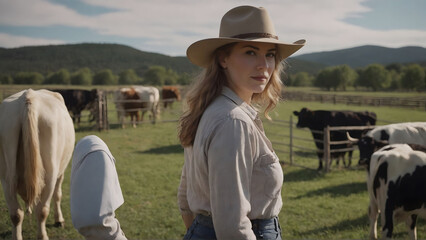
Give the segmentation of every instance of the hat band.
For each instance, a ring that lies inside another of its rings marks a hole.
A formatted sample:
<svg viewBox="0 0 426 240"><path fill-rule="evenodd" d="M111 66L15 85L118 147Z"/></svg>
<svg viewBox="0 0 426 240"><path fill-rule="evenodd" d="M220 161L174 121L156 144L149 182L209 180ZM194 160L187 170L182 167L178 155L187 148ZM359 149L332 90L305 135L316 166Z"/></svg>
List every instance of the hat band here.
<svg viewBox="0 0 426 240"><path fill-rule="evenodd" d="M272 38L278 40L278 36L268 33L244 33L246 34L241 34L230 37L233 38L238 38L242 39L255 38Z"/></svg>

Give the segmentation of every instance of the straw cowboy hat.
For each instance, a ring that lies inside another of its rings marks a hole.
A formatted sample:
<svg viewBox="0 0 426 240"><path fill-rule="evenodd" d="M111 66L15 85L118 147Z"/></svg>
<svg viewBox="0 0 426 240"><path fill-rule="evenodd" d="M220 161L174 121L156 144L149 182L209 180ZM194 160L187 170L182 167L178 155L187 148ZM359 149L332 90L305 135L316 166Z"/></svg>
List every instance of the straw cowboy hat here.
<svg viewBox="0 0 426 240"><path fill-rule="evenodd" d="M207 67L209 64L213 54L216 49L229 43L250 41L266 43L275 43L281 60L288 57L304 46L305 40L299 40L293 43L286 43L278 40L273 23L266 9L262 7L242 6L229 10L223 17L221 21L220 29L218 38L210 38L197 41L188 47L187 51L187 55L190 61L196 65L203 67Z"/></svg>

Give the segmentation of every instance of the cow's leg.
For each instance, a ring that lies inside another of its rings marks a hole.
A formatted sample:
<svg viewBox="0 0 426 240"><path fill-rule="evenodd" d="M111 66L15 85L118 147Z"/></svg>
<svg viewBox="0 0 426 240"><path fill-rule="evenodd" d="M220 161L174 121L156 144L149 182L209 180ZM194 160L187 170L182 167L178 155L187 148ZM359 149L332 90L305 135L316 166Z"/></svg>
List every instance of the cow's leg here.
<svg viewBox="0 0 426 240"><path fill-rule="evenodd" d="M64 218L61 209L62 190L61 188L64 177L63 173L58 179L56 183L53 197L54 199L54 211L55 227L64 227Z"/></svg>
<svg viewBox="0 0 426 240"><path fill-rule="evenodd" d="M157 113L155 108L153 108L152 111L153 118L152 123L155 124L156 122Z"/></svg>
<svg viewBox="0 0 426 240"><path fill-rule="evenodd" d="M410 239L417 239L416 228L417 215L414 214L406 218L406 224L408 228L408 232L410 237Z"/></svg>
<svg viewBox="0 0 426 240"><path fill-rule="evenodd" d="M377 239L377 225L378 213L378 209L377 205L374 201L370 200L370 204L368 208L369 219L370 223L370 234L369 239Z"/></svg>
<svg viewBox="0 0 426 240"><path fill-rule="evenodd" d="M382 232L382 239L391 239L392 237L394 224L393 223L393 210L391 207L387 206L386 206L384 212L383 210L381 216ZM387 202L390 201L388 197Z"/></svg>
<svg viewBox="0 0 426 240"><path fill-rule="evenodd" d="M35 215L36 213L38 227L37 236L38 239L48 240L49 239L47 234L46 227L46 222L50 209L50 204L57 180L58 179L52 176L57 176L57 172L56 171L52 171L49 175L46 171L45 181L45 185L41 194L40 201L37 205L35 209Z"/></svg>
<svg viewBox="0 0 426 240"><path fill-rule="evenodd" d="M319 162L319 166L317 170L322 170L323 168L323 154L319 152L317 152L317 154Z"/></svg>
<svg viewBox="0 0 426 240"><path fill-rule="evenodd" d="M11 189L11 187L3 181L2 182L2 186L5 198L8 208L10 217L12 224L12 239L21 240L23 239L22 234L22 225L24 217L24 212L21 208L18 201L17 196L16 189Z"/></svg>
<svg viewBox="0 0 426 240"><path fill-rule="evenodd" d="M351 165L353 151L349 151L348 154L348 163L347 167L350 167Z"/></svg>

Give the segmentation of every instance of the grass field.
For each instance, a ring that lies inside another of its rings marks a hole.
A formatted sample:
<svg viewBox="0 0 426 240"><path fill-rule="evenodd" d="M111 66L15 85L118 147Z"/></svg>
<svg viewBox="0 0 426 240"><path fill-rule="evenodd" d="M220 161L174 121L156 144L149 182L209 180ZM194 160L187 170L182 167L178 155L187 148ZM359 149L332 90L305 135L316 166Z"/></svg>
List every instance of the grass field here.
<svg viewBox="0 0 426 240"><path fill-rule="evenodd" d="M77 129L76 136L77 141L86 135L95 134L106 142L117 161L116 165L125 201L125 203L115 212L128 239L181 239L186 232L177 207L177 192L183 160L183 151L177 139L176 122L153 124L148 123L140 125L135 129L129 127L122 129L115 127L103 132L91 131L84 127ZM357 162L357 152L356 150L352 167L348 169L333 165L331 172L326 174L310 169L319 166L314 153L296 152L294 162L309 168L304 168L283 164L285 177L282 193L284 205L279 215L284 239L366 239L368 235L368 219L367 215L368 197L365 183L366 171L355 166ZM288 120L293 111L306 107L313 109L332 109L365 110L377 112L380 125L385 120L390 122L425 121L426 115L424 111L397 108L337 105L302 102L282 102L271 116L275 119ZM69 207L70 168L68 166L63 186L63 196L62 207L66 223L64 229L53 228L53 210L48 219L48 234L51 239L83 239L72 226ZM0 239L11 239L11 223L3 194L0 194ZM36 224L34 216L26 216L23 228L24 239L34 239L36 235ZM274 135L278 133L287 133L289 129L265 123L266 132L278 141L289 141ZM420 220L418 226L418 239L426 239L426 221ZM407 237L404 223L395 228L395 237L402 239ZM163 111L162 120L172 119L174 115ZM280 153L279 158L284 161L288 161L288 154ZM314 146L312 142L300 142L294 144ZM298 130L302 136L310 137L309 133ZM179 109L180 105L176 104L174 109ZM109 118L115 118L112 113Z"/></svg>

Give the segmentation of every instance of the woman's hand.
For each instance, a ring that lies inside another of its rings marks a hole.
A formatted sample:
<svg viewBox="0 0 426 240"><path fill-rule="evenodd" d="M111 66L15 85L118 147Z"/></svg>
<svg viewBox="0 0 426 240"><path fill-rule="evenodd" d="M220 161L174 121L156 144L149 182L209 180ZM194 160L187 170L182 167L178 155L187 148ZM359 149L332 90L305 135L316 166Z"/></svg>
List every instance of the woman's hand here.
<svg viewBox="0 0 426 240"><path fill-rule="evenodd" d="M194 218L193 214L182 214L182 218L184 223L186 227L186 229L189 229L190 225L191 226L194 219Z"/></svg>

